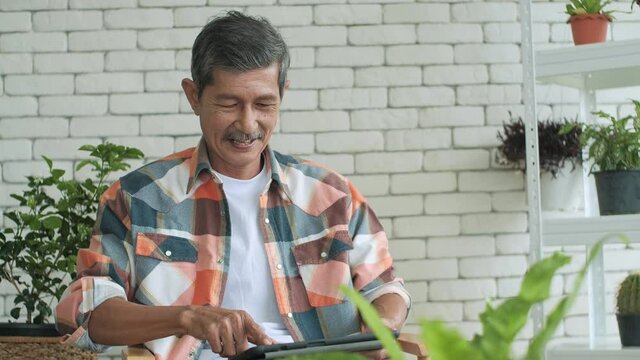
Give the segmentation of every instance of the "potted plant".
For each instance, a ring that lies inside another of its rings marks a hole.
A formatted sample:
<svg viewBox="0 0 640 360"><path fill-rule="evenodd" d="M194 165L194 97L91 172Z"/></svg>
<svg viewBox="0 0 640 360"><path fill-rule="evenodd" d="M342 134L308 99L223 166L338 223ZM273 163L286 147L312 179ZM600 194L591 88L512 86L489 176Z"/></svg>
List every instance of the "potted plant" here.
<svg viewBox="0 0 640 360"><path fill-rule="evenodd" d="M518 294L514 297L507 299L495 308L488 304L485 311L479 316L483 332L474 336L472 340L466 340L457 330L448 328L443 322L423 319L421 323L422 332L421 337L429 354L429 359L436 360L501 360L516 359L512 353L512 346L518 334L525 326L529 319L529 313L533 307L540 304L550 297L551 282L557 270L571 262L570 256L556 252L551 256L532 264L525 274ZM588 253L586 261L578 272L569 294L562 297L555 307L547 316L543 326L530 341L526 353L521 359L538 360L543 358L546 345L569 310L577 297L591 263L602 250L606 238L597 242ZM389 329L384 326L372 305L356 291L343 286L342 291L354 302L366 324L376 335L392 360L404 360L400 347ZM359 360L365 358L356 354L337 353L312 355L301 358L307 360Z"/></svg>
<svg viewBox="0 0 640 360"><path fill-rule="evenodd" d="M611 0L570 0L570 4L566 5L565 13L570 16L567 22L571 25L572 33L575 45L579 45L592 43L603 42L606 40L607 30L609 23L615 18L611 15L613 11L604 11L604 8L611 3Z"/></svg>
<svg viewBox="0 0 640 360"><path fill-rule="evenodd" d="M618 324L620 339L623 346L640 346L640 273L636 272L628 275L620 285L617 294L616 302L617 308L617 312L616 316Z"/></svg>
<svg viewBox="0 0 640 360"><path fill-rule="evenodd" d="M19 207L4 214L13 224L0 231L0 281L9 283L16 291L15 306L10 312L11 317L27 323L0 323L0 342L13 342L25 337L50 337L45 342L58 342L59 335L52 324L47 324L52 312L52 303L60 298L69 280L75 277L76 254L79 248L88 246L98 204L99 197L107 188L106 180L114 171L125 170L130 166L126 161L132 159L140 159L144 155L137 149L107 143L96 146L84 145L79 150L90 152L90 158L79 162L75 169L79 170L89 165L92 175L82 181L64 179L65 171L54 167L51 160L43 156L50 173L46 176L28 176L27 188L20 194L9 195L18 201ZM11 344L11 348L23 352L17 345ZM53 351L74 351L60 348ZM26 341L36 342L36 338L30 338ZM1 351L9 351L4 346Z"/></svg>
<svg viewBox="0 0 640 360"><path fill-rule="evenodd" d="M640 195L637 190L640 182L640 101L632 100L635 106L636 117L631 115L619 119L602 111L593 113L600 118L607 120L608 124L595 123L591 124L581 124L582 132L580 138L582 146L587 148L588 157L592 164L589 172L594 174L599 205L601 215L627 214L640 212ZM569 124L563 131L570 131L573 125Z"/></svg>
<svg viewBox="0 0 640 360"><path fill-rule="evenodd" d="M560 134L560 130L568 124L576 124L575 120L549 120L538 122L538 131L541 195L541 208L546 211L575 211L580 207L582 196L582 180L581 175L582 152L580 137L582 129L578 127L572 127L570 131ZM511 117L511 122L503 124L502 132L498 133L500 144L496 153L496 159L498 163L526 170L525 125L521 117L515 119Z"/></svg>

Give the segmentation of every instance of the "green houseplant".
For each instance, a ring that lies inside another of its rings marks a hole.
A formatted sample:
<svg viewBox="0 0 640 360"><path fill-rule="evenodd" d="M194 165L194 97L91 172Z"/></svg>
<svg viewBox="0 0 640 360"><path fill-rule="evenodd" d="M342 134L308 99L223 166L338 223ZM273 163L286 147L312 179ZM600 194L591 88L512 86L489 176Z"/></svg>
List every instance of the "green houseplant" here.
<svg viewBox="0 0 640 360"><path fill-rule="evenodd" d="M3 214L11 223L0 231L0 281L9 283L16 291L14 306L10 312L11 317L27 323L0 323L0 336L58 336L53 324L46 324L52 313L52 303L60 298L69 280L75 276L76 254L79 248L88 246L98 204L99 197L107 188L106 180L113 172L129 168L128 160L143 158L141 150L118 145L106 143L95 146L85 145L79 149L89 153L90 157L77 163L76 171L88 166L92 175L81 181L64 179L65 171L54 167L51 160L43 156L48 168L48 176L27 176L27 187L22 193L9 195L18 201L19 207Z"/></svg>
<svg viewBox="0 0 640 360"><path fill-rule="evenodd" d="M566 5L565 13L570 16L567 22L571 25L572 33L575 45L579 45L600 42L604 42L606 38L608 24L615 18L611 15L614 11L605 11L605 7L611 3L611 0L570 0L570 3Z"/></svg>
<svg viewBox="0 0 640 360"><path fill-rule="evenodd" d="M560 134L560 130L568 124L576 124L575 120L565 119L560 120L550 119L538 122L538 137L539 161L541 173L541 199L542 209L546 211L562 210L567 211L575 211L581 205L581 197L582 181L580 176L582 160L582 150L580 140L582 129L576 126L572 127L570 131ZM525 123L521 117L515 118L511 115L511 121L503 123L502 130L497 135L500 142L496 154L496 161L501 164L511 166L526 171L526 150Z"/></svg>
<svg viewBox="0 0 640 360"><path fill-rule="evenodd" d="M636 272L628 275L621 283L617 293L616 302L617 312L616 316L618 324L621 342L623 346L640 346L640 273Z"/></svg>
<svg viewBox="0 0 640 360"><path fill-rule="evenodd" d="M593 114L609 122L605 124L596 123L590 124L582 124L581 145L587 149L588 159L593 162L589 170L595 176L600 211L601 215L636 213L640 212L640 199L636 194L636 188L640 180L640 101L633 100L636 116L630 115L622 118L618 118L601 111ZM563 128L563 132L570 131L573 125L569 125Z"/></svg>
<svg viewBox="0 0 640 360"><path fill-rule="evenodd" d="M512 345L517 335L527 323L529 312L533 306L539 304L549 298L552 279L557 270L571 262L571 258L558 252L551 256L541 260L531 266L524 276L518 295L503 302L495 308L487 304L485 312L480 315L483 332L474 336L472 340L466 340L458 331L448 328L442 321L421 320L422 338L432 360L508 360L515 359L512 353ZM531 360L542 359L546 345L576 299L590 264L603 248L606 238L596 243L589 252L585 262L577 274L570 292L562 298L548 315L543 326L530 342L526 353L522 359ZM389 329L385 327L377 315L375 309L355 290L344 287L342 289L356 305L366 323L380 340L392 360L400 360L404 359L400 348ZM302 357L296 357L290 359L318 360L322 359L335 360L347 360L364 359L358 354L319 354Z"/></svg>

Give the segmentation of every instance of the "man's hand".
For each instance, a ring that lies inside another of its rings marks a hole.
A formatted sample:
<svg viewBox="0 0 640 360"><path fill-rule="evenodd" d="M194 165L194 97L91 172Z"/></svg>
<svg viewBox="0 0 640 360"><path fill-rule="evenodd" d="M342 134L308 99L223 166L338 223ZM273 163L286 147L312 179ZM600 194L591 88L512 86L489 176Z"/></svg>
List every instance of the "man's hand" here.
<svg viewBox="0 0 640 360"><path fill-rule="evenodd" d="M385 349L381 349L379 350L375 350L360 352L359 354L369 359L376 360L387 360L391 358L389 356Z"/></svg>
<svg viewBox="0 0 640 360"><path fill-rule="evenodd" d="M403 299L399 295L392 293L381 296L373 301L372 304L378 312L384 325L393 330L399 330L403 325L407 315L407 309ZM370 359L379 360L384 360L389 359L389 356L383 348L379 350L375 350L362 352L360 354ZM363 326L363 332L372 332L364 323Z"/></svg>
<svg viewBox="0 0 640 360"><path fill-rule="evenodd" d="M240 310L229 310L221 308L209 306L188 306L181 316L181 322L186 334L209 342L213 352L217 353L224 357L236 355L247 349L249 346L248 342L258 345L270 345L275 343L251 317L247 312Z"/></svg>

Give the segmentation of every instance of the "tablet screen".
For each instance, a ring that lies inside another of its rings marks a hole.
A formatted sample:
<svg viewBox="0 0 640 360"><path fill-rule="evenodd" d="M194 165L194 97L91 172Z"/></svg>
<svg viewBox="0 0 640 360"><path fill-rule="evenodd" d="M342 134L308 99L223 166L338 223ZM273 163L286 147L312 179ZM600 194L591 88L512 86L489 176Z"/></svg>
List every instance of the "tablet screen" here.
<svg viewBox="0 0 640 360"><path fill-rule="evenodd" d="M373 350L382 348L381 344L373 334L369 333L361 333L343 337L330 339L325 339L268 345L255 346L230 359L235 360L272 359L283 357L323 352L334 352L338 351L355 352ZM394 336L398 336L399 332L394 332Z"/></svg>

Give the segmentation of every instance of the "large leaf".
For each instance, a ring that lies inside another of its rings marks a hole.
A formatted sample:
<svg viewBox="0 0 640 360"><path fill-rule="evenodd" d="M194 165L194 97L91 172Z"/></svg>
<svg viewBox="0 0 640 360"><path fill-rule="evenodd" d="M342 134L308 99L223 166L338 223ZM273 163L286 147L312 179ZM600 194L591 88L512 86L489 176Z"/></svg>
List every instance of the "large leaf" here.
<svg viewBox="0 0 640 360"><path fill-rule="evenodd" d="M561 322L563 318L567 313L577 297L590 265L596 257L601 252L605 242L613 238L618 238L627 244L629 240L626 236L619 234L609 234L594 244L591 248L585 262L575 278L573 286L569 294L563 298L549 314L546 319L546 324L532 339L526 355L526 360L537 360L542 358L545 346Z"/></svg>
<svg viewBox="0 0 640 360"><path fill-rule="evenodd" d="M549 297L550 285L555 272L560 268L570 263L571 259L569 256L556 252L551 256L541 260L531 266L529 270L525 273L519 293L519 297L528 302L533 303L543 301Z"/></svg>
<svg viewBox="0 0 640 360"><path fill-rule="evenodd" d="M519 297L514 297L503 302L500 306L495 309L487 305L485 312L480 315L480 320L482 324L483 334L474 338L473 345L477 347L483 354L485 358L497 360L506 359L510 358L511 345L516 336L525 325L528 319L528 315L532 304Z"/></svg>
<svg viewBox="0 0 640 360"><path fill-rule="evenodd" d="M469 342L465 339L455 330L449 329L441 321L435 321L423 320L421 322L422 332L421 336L428 350L430 359L435 360L489 360L492 358L486 358L479 352L474 349Z"/></svg>

